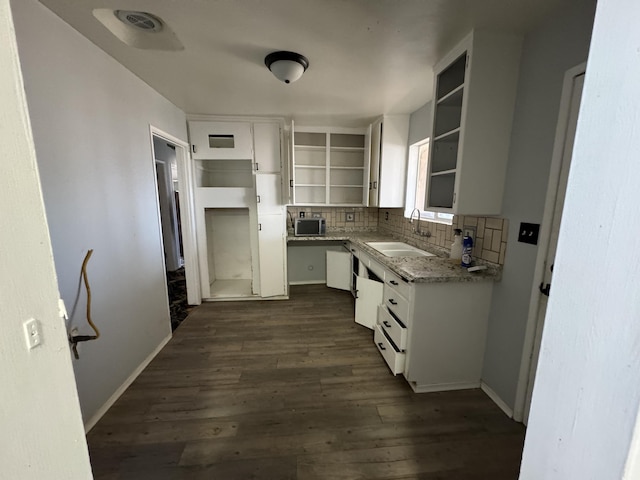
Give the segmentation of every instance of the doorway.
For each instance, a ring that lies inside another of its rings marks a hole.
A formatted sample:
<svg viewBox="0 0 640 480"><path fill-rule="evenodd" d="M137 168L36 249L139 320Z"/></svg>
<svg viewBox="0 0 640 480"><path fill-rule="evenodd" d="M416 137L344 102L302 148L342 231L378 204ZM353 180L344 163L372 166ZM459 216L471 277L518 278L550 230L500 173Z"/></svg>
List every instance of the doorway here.
<svg viewBox="0 0 640 480"><path fill-rule="evenodd" d="M583 87L586 63L566 71L563 87L553 155L541 232L530 305L514 413L514 419L527 425L544 327L548 298L552 293L552 275L572 154Z"/></svg>
<svg viewBox="0 0 640 480"><path fill-rule="evenodd" d="M188 314L188 305L196 305L201 302L198 277L196 250L194 245L195 237L193 230L193 213L187 144L151 126L152 151L155 169L160 227L164 256L164 262L167 279L167 294L172 330L176 329Z"/></svg>

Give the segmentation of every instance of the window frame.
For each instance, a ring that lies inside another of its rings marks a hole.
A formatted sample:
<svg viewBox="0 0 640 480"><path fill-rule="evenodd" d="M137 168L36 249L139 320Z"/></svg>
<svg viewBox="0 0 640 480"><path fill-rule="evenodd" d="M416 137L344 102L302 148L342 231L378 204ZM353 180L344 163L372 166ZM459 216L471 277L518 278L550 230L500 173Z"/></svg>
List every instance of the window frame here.
<svg viewBox="0 0 640 480"><path fill-rule="evenodd" d="M418 169L419 165L419 156L420 148L426 144L430 146L430 136L410 145L408 151L407 176L407 183L404 213L404 218L410 218L414 207L420 209L420 220L449 225L453 225L453 215L449 214L431 211L423 211L424 205L420 207L416 207L417 182L419 175ZM429 168L428 161L424 168Z"/></svg>

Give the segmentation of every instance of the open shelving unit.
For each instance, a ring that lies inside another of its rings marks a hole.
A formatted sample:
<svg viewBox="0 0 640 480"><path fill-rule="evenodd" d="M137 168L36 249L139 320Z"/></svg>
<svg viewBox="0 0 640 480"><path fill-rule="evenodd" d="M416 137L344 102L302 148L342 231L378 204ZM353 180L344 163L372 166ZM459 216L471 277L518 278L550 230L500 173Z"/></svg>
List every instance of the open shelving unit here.
<svg viewBox="0 0 640 480"><path fill-rule="evenodd" d="M339 131L332 131L328 129L302 129L294 131L292 180L293 196L293 203L299 205L331 205L360 206L364 204L368 190L364 188L368 181L368 144L367 131L360 129L343 129Z"/></svg>

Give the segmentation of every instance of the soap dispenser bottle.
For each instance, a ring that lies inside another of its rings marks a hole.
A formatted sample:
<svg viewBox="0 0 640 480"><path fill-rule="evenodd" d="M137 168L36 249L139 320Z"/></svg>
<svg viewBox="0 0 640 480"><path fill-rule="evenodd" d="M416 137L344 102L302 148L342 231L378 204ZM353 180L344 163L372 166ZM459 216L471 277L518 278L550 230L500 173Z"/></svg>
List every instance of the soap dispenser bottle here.
<svg viewBox="0 0 640 480"><path fill-rule="evenodd" d="M451 246L450 255L450 259L455 263L461 262L463 248L462 241L462 229L454 229L454 240Z"/></svg>

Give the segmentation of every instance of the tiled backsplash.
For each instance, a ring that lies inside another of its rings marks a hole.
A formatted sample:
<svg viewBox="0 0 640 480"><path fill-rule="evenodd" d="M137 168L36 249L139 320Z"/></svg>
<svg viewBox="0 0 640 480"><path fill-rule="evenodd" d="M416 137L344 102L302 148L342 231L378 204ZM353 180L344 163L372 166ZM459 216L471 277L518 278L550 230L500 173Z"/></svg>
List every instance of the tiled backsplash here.
<svg viewBox="0 0 640 480"><path fill-rule="evenodd" d="M420 221L419 226L422 232L427 231L431 232L431 237L421 236L414 232L417 220L413 224L404 216L404 209L379 209L378 230L394 235L403 237L410 243L418 247L428 245L440 247L449 250L453 240L453 232L454 228L476 227L476 236L473 249L473 256L494 263L503 265L506 253L508 226L508 220L494 217L454 216L453 225L446 225L434 222Z"/></svg>
<svg viewBox="0 0 640 480"><path fill-rule="evenodd" d="M304 211L306 217L311 218L313 213L320 213L327 222L327 228L345 231L379 231L401 237L406 241L418 247L430 245L449 250L453 240L453 229L467 226L476 228L476 235L473 251L473 256L493 263L504 265L507 244L508 220L496 217L454 216L453 225L446 225L434 222L420 221L420 231L430 231L431 237L419 236L414 230L416 219L412 225L404 215L404 209L399 208L391 209L366 208L362 207L300 207L290 206L286 208L294 218L298 217L300 211ZM346 221L347 213L353 213L354 221Z"/></svg>
<svg viewBox="0 0 640 480"><path fill-rule="evenodd" d="M327 229L336 229L346 231L376 231L378 224L378 208L350 207L300 207L290 206L286 208L290 214L295 218L299 216L299 212L304 211L307 218L311 218L313 213L320 213L322 217L326 219ZM346 221L347 213L353 214L354 221Z"/></svg>

